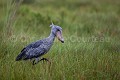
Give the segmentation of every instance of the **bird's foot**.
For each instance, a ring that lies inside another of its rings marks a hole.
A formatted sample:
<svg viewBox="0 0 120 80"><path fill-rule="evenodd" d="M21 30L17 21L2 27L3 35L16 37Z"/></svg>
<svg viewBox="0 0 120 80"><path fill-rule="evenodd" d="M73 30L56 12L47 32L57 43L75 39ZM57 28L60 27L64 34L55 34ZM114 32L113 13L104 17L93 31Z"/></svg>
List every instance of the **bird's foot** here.
<svg viewBox="0 0 120 80"><path fill-rule="evenodd" d="M43 58L38 61L43 61L41 60L49 62L51 65L51 63L47 58Z"/></svg>
<svg viewBox="0 0 120 80"><path fill-rule="evenodd" d="M38 59L34 59L32 63L32 65L34 65L41 61L46 61L50 63L51 65L51 63L47 58L43 58L39 60Z"/></svg>
<svg viewBox="0 0 120 80"><path fill-rule="evenodd" d="M33 60L32 65L35 65L36 64L35 60Z"/></svg>

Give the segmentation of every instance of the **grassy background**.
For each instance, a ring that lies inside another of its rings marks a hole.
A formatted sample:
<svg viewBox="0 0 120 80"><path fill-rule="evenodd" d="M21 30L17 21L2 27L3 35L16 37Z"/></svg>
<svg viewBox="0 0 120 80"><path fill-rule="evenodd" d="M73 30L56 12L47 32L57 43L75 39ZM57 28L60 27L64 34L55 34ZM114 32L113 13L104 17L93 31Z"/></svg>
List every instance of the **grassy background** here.
<svg viewBox="0 0 120 80"><path fill-rule="evenodd" d="M120 78L120 1L118 0L61 0L25 0L17 11L17 13L11 27L6 27L9 17L14 5L10 4L13 2L10 0L0 0L0 80L119 80ZM46 63L41 62L34 66L32 65L30 61L24 61L16 62L15 59L24 46L25 46L31 42L44 38L48 36L50 32L50 28L51 20L57 25L60 25L63 29L63 35L65 39L65 43L61 44L57 39L48 54L43 56L47 58L52 61L51 65L45 62Z"/></svg>

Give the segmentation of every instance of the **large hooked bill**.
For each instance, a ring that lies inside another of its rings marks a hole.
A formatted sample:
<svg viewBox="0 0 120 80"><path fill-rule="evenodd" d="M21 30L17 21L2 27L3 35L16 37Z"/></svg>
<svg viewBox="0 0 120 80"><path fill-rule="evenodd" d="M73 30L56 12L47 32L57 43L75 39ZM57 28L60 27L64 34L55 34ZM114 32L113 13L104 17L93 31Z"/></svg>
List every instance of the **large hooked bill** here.
<svg viewBox="0 0 120 80"><path fill-rule="evenodd" d="M57 31L56 34L56 36L60 42L61 41L63 43L64 43L64 39L62 35L62 32L61 31Z"/></svg>

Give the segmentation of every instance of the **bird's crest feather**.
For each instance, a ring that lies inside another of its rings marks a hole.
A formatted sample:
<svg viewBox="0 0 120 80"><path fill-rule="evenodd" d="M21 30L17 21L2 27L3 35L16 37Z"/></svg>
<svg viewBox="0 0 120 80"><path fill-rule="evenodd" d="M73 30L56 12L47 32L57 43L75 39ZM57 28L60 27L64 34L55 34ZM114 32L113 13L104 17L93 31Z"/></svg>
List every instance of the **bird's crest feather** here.
<svg viewBox="0 0 120 80"><path fill-rule="evenodd" d="M53 22L51 20L51 24L50 27L54 26Z"/></svg>

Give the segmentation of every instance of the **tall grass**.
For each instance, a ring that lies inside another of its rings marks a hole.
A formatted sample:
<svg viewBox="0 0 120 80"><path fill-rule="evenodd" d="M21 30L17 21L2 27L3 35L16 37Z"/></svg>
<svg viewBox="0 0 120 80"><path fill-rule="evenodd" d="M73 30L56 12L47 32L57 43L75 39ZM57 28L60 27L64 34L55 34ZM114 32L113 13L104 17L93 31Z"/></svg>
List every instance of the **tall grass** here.
<svg viewBox="0 0 120 80"><path fill-rule="evenodd" d="M6 0L2 0L0 4L0 11L2 16L0 20L0 57L0 80L120 80L120 41L120 34L119 36L120 30L120 9L119 4L120 6L119 0L115 0L114 3L110 0L101 1L97 0L73 0L57 1L53 0L47 1L49 0L36 0L32 3L26 4L27 3L22 4L17 12L15 21L12 26L12 30L14 33L9 37L4 34L8 28L5 27L7 17L9 14L8 10L12 6L8 4ZM56 39L54 44L50 51L46 55L42 56L47 58L51 61L51 65L46 62L40 62L36 65L34 67L30 61L24 61L16 62L15 59L22 49L24 47L28 44L34 41L44 38L48 36L50 32L50 27L51 19L56 25L60 25L63 29L63 35L66 43L62 44Z"/></svg>

